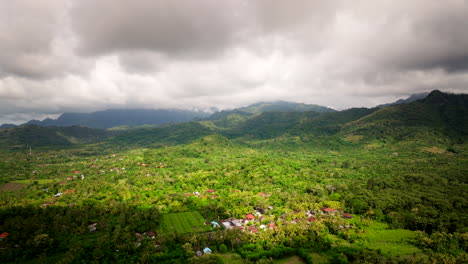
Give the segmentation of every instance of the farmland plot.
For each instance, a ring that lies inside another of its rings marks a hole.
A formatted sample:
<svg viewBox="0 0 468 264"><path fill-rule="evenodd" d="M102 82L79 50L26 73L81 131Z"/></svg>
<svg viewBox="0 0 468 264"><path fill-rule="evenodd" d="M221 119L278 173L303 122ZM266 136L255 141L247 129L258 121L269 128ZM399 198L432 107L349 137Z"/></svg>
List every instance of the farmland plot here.
<svg viewBox="0 0 468 264"><path fill-rule="evenodd" d="M174 231L180 234L196 232L200 232L207 231L211 230L211 226L204 225L204 220L200 213L196 211L192 212L174 213L163 215L162 223L166 230L170 231Z"/></svg>

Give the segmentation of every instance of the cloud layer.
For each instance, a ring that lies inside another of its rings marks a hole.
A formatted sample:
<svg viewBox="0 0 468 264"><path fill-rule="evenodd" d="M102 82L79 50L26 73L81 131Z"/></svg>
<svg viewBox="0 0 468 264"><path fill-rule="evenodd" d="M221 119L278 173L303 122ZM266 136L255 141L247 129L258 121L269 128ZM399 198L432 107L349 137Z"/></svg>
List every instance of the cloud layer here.
<svg viewBox="0 0 468 264"><path fill-rule="evenodd" d="M18 123L33 117L39 118L67 111L85 112L108 108L188 108L207 109L211 107L229 108L264 100L287 100L325 105L340 109L355 106L373 106L415 93L437 89L454 92L468 92L468 0L369 1L255 0L157 0L82 0L78 1L50 0L18 0L0 2L0 119L0 123L9 122Z"/></svg>

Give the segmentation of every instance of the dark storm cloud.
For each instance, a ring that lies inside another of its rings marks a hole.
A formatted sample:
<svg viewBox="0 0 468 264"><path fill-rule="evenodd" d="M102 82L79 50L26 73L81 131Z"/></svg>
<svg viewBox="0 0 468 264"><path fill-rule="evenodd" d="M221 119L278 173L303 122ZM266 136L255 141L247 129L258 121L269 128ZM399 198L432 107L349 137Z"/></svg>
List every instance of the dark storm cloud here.
<svg viewBox="0 0 468 264"><path fill-rule="evenodd" d="M240 1L199 0L195 1L167 0L158 1L148 0L125 1L105 0L100 1L90 0L75 1L71 14L73 18L73 27L80 37L79 51L86 55L103 54L123 50L153 50L173 54L171 55L198 53L204 54L218 51L234 40L239 25L242 21L236 12L240 6Z"/></svg>
<svg viewBox="0 0 468 264"><path fill-rule="evenodd" d="M56 74L62 66L50 56L54 47L54 41L60 30L60 22L61 10L63 11L67 8L63 1L55 0L38 0L36 1L3 1L0 5L0 77L11 75L29 78L46 78Z"/></svg>
<svg viewBox="0 0 468 264"><path fill-rule="evenodd" d="M25 119L28 112L35 117L56 114L65 111L91 111L108 108L139 107L195 108L200 109L236 107L263 100L285 100L320 104L337 108L377 105L416 93L438 89L451 92L467 92L468 70L468 0L384 0L380 1L362 0L349 1L341 0L320 1L316 0L98 0L16 0L0 2L0 116L0 120Z"/></svg>

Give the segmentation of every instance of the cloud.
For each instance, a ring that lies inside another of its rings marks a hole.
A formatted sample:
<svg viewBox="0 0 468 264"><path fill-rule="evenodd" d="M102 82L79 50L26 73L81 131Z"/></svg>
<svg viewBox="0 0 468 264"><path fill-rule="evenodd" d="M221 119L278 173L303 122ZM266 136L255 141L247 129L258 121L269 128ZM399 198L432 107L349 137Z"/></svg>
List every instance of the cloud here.
<svg viewBox="0 0 468 264"><path fill-rule="evenodd" d="M436 89L455 92L466 92L468 80L468 2L464 0L371 1L367 0L346 1L342 0L321 1L309 0L201 0L193 1L171 0L79 0L18 0L0 2L0 120L24 119L28 113L32 116L55 115L65 111L86 112L109 108L185 108L208 109L213 106L220 109L236 107L263 100L285 100L320 104L340 109L355 106L374 106L416 93Z"/></svg>
<svg viewBox="0 0 468 264"><path fill-rule="evenodd" d="M80 37L79 51L83 54L90 56L128 50L149 50L176 55L204 55L218 52L234 40L242 22L236 11L240 7L239 1L231 0L224 1L210 0L189 1L171 0L154 1L150 0L123 1L105 0L99 1L91 0L75 1L71 14L73 19L73 28Z"/></svg>

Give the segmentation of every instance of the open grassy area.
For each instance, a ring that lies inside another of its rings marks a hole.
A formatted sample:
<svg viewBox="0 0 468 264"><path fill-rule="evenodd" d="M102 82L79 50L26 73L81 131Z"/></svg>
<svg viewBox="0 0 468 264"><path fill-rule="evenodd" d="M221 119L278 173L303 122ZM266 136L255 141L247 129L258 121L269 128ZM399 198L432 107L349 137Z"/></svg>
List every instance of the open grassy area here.
<svg viewBox="0 0 468 264"><path fill-rule="evenodd" d="M317 253L311 253L312 257L313 263L318 264L323 264L331 262L329 261L331 260L327 257L321 254Z"/></svg>
<svg viewBox="0 0 468 264"><path fill-rule="evenodd" d="M217 253L219 254L214 254L220 258L223 264L240 264L244 263L243 259L242 258L239 254L233 253L225 254L221 254Z"/></svg>
<svg viewBox="0 0 468 264"><path fill-rule="evenodd" d="M30 179L28 180L17 180L12 182L12 183L25 184L35 184L33 183L42 184L48 184L52 183L57 180L51 179L41 179L33 180L35 179Z"/></svg>
<svg viewBox="0 0 468 264"><path fill-rule="evenodd" d="M162 220L163 225L167 231L174 231L180 234L190 233L195 232L200 232L207 231L211 230L211 226L205 225L204 220L200 213L196 211L191 212L175 213L167 214L163 215Z"/></svg>
<svg viewBox="0 0 468 264"><path fill-rule="evenodd" d="M9 191L16 191L23 188L24 187L28 185L26 184L14 182L9 182L11 183L7 183L0 186L0 192Z"/></svg>
<svg viewBox="0 0 468 264"><path fill-rule="evenodd" d="M306 263L299 257L297 256L292 256L287 258L276 260L273 262L276 264L302 264Z"/></svg>
<svg viewBox="0 0 468 264"><path fill-rule="evenodd" d="M402 229L386 229L388 228L387 224L375 222L367 228L364 237L368 242L367 247L371 249L380 250L384 253L394 256L409 255L416 253L421 253L421 250L410 243L416 236L416 234L414 231Z"/></svg>

